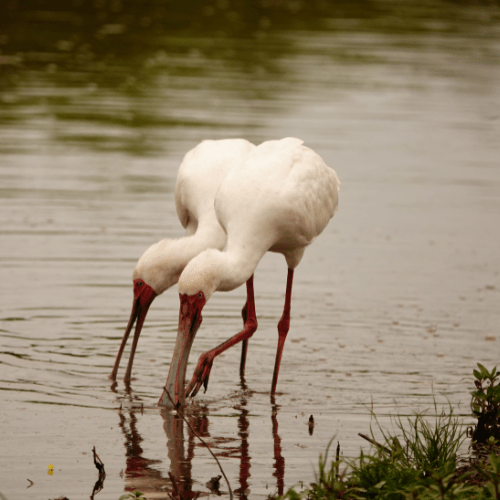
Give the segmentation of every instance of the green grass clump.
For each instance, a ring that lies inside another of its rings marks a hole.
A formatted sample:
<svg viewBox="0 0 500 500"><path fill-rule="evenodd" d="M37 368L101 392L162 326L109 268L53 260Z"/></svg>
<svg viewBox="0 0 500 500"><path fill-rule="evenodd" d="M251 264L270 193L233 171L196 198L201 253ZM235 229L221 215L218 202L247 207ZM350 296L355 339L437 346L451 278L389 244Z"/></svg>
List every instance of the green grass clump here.
<svg viewBox="0 0 500 500"><path fill-rule="evenodd" d="M315 480L308 489L299 493L291 488L283 498L292 500L305 499L309 500L340 499L409 500L413 499L432 500L498 499L500 476L500 458L493 453L488 459L472 470L481 470L484 484L469 484L467 479L471 474L472 469L461 473L457 472L458 452L465 439L465 433L450 407L448 413L442 412L436 415L434 422L429 422L423 414L417 414L404 420L398 417L395 421L399 436L383 430L375 417L376 426L382 437L382 443L376 441L373 429L369 438L373 446L368 454L362 451L357 459L338 459L328 464L328 455L332 442L328 446L324 457L320 455L318 472ZM340 472L341 465L345 469Z"/></svg>
<svg viewBox="0 0 500 500"><path fill-rule="evenodd" d="M465 438L461 426L450 407L449 414L443 412L437 415L434 422L430 423L423 414L417 414L404 420L400 418L394 419L399 436L383 430L375 416L376 426L383 439L381 444L376 441L373 428L369 439L373 446L368 455L362 451L357 459L336 460L327 467L328 449L324 460L320 456L319 471L315 481L301 497L313 500L342 498L351 499L377 499L400 500L418 498L427 499L452 499L479 498L471 495L477 488L464 484L462 476L455 476L457 464L457 453ZM339 471L341 464L345 465L345 471L341 475ZM288 491L288 498L298 498Z"/></svg>
<svg viewBox="0 0 500 500"><path fill-rule="evenodd" d="M381 442L377 441L374 430L370 428L370 436L361 435L373 445L368 453L361 451L357 459L340 459L338 447L336 460L328 462L328 455L333 440L329 443L324 457L320 454L318 471L315 481L305 490L299 493L292 488L281 498L293 500L305 499L310 500L344 499L349 500L371 499L376 500L472 500L500 499L500 373L494 368L491 372L478 362L478 370L473 370L475 389L471 394L472 398L471 407L473 415L479 420L476 428L470 428L472 456L465 462L459 458L458 453L467 436L465 430L453 413L451 406L445 411L438 412L436 403L434 404L435 418L430 422L422 412L405 419L398 417L393 420L396 430L395 434L383 429L374 414L375 429L381 437Z"/></svg>

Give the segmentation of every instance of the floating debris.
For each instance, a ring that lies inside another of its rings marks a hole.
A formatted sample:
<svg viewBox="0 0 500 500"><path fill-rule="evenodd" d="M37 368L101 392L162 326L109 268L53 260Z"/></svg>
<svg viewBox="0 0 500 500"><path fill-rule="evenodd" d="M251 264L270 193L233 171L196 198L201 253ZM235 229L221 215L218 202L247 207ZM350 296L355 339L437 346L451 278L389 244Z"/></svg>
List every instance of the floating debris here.
<svg viewBox="0 0 500 500"><path fill-rule="evenodd" d="M106 477L106 475L103 462L102 461L97 454L94 445L93 450L93 455L94 463L99 472L99 476L94 486L92 494L90 498L92 500L94 499L94 495L101 491L103 488L104 481Z"/></svg>
<svg viewBox="0 0 500 500"><path fill-rule="evenodd" d="M212 477L206 484L207 488L213 493L217 494L219 496L221 495L220 488L220 480L222 476L223 475L219 475L215 477Z"/></svg>
<svg viewBox="0 0 500 500"><path fill-rule="evenodd" d="M308 423L309 431L309 435L312 436L314 431L314 428L315 424L313 415L310 415Z"/></svg>

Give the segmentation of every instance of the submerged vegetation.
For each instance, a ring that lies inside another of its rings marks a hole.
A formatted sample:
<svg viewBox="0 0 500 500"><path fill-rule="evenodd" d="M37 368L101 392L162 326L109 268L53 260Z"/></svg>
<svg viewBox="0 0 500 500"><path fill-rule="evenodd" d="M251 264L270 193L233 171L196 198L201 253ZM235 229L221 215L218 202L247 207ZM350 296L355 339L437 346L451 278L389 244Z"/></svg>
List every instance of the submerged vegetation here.
<svg viewBox="0 0 500 500"><path fill-rule="evenodd" d="M471 410L478 423L473 427L465 428L454 414L451 406L439 413L435 404L435 420L430 422L422 412L406 419L394 418L396 433L384 430L374 415L375 429L371 428L371 437L364 436L373 446L367 454L362 449L357 459L339 458L338 447L336 459L328 463L329 450L333 440L329 444L324 455L319 457L319 468L315 481L306 490L299 492L292 488L281 498L293 500L352 499L422 500L500 499L500 386L498 382L500 375L495 367L491 372L478 362L478 369L473 371L475 388L472 392ZM460 457L458 453L467 438L471 438L470 453L468 457ZM377 441L376 434L381 435L381 442Z"/></svg>

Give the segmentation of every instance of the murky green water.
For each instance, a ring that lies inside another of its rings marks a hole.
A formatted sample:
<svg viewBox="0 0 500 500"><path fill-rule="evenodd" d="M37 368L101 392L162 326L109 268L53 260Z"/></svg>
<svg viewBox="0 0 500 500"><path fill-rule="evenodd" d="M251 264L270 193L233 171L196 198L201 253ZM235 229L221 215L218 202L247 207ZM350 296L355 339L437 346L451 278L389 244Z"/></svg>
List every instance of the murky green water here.
<svg viewBox="0 0 500 500"><path fill-rule="evenodd" d="M146 3L103 1L94 2L3 3L0 30L0 308L0 423L2 451L0 458L0 492L9 500L67 497L73 500L90 496L97 477L91 451L94 444L107 469L104 487L94 498L115 500L125 491L139 489L152 498L167 498L173 476L183 491L211 493L205 482L220 473L215 461L178 418L155 407L167 374L177 328L178 296L172 288L153 304L138 346L131 388L108 379L131 306L131 272L138 257L154 240L182 235L173 200L176 171L185 152L204 138L244 137L256 143L290 135L302 138L336 170L342 182L339 212L306 254L295 274L291 327L281 368L276 407L268 398L286 279L286 264L281 255L266 255L255 273L258 330L250 342L245 388L238 378L239 350L230 351L215 362L208 390L187 413L191 425L213 447L233 487L256 499L312 478L319 454L335 435L345 455L353 455L363 443L356 433L368 431L372 404L379 416L431 407L433 395L467 413L471 372L477 360L490 367L497 363L500 338L500 236L500 10L495 5L431 1L417 8L410 3L250 2L237 6L233 1L174 4L157 0ZM201 353L239 331L245 288L212 297L193 348L189 371ZM310 437L307 420L312 413L317 424Z"/></svg>

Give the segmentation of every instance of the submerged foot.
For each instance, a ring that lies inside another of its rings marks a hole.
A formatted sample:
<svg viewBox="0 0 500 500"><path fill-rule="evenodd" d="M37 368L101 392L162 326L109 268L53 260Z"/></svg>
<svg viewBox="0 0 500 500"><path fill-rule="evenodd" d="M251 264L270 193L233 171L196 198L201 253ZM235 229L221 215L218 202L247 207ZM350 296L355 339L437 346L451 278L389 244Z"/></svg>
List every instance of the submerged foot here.
<svg viewBox="0 0 500 500"><path fill-rule="evenodd" d="M214 356L210 352L206 352L200 356L197 366L195 370L191 381L186 389L186 397L194 397L198 392L203 384L205 392L206 392L208 386L209 378L211 370L213 364Z"/></svg>

